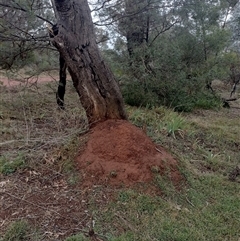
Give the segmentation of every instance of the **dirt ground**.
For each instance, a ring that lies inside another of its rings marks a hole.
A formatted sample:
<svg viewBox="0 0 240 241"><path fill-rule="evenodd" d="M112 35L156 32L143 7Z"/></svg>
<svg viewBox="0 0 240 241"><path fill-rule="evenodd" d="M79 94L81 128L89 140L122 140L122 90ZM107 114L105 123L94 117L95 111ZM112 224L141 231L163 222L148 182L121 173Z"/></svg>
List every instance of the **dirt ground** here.
<svg viewBox="0 0 240 241"><path fill-rule="evenodd" d="M21 169L17 172L7 176L0 175L0 235L4 233L8 226L15 221L22 220L26 220L31 226L33 236L29 240L63 240L70 235L81 232L87 234L91 226L92 218L92 197L95 197L95 205L103 207L113 199L119 188L133 188L156 195L161 195L160 190L154 187L154 176L157 174L165 175L175 185L178 190L183 183L184 179L178 170L178 162L160 146L156 146L144 132L127 121L119 120L110 120L97 124L85 136L79 137L87 139L86 146L82 147L75 159L75 163L76 167L79 172L79 181L74 185L69 182L59 166L59 156L48 157L48 155L42 160L36 161L37 165ZM18 86L27 86L44 82L49 81L49 77L41 77L23 82L15 81L0 77L2 84L11 88Z"/></svg>
<svg viewBox="0 0 240 241"><path fill-rule="evenodd" d="M56 78L53 76L46 75L46 76L43 75L35 77L27 78L22 78L18 80L16 79L7 78L7 77L0 73L0 85L6 86L8 87L19 86L23 86L25 87L30 86L36 84L45 83L51 81L56 81Z"/></svg>
<svg viewBox="0 0 240 241"><path fill-rule="evenodd" d="M0 224L3 231L8 224L14 221L24 219L40 230L42 240L60 240L72 234L80 232L87 233L91 224L92 215L91 210L91 200L93 195L96 198L97 204L103 207L113 198L116 189L130 187L149 192L154 195L161 195L155 191L152 184L154 176L157 173L164 175L171 180L174 185L178 188L183 184L183 178L178 170L178 162L168 153L161 147L155 145L143 131L126 121L118 120L109 120L96 125L87 135L88 141L84 150L79 153L76 158L76 162L80 175L80 182L73 186L68 183L64 175L53 166L58 164L53 160L46 159L45 163L40 164L35 168L27 168L6 178L1 178L0 185L1 193L0 204L1 208L0 213Z"/></svg>
<svg viewBox="0 0 240 241"><path fill-rule="evenodd" d="M114 199L114 190L121 188L140 188L142 192L144 189L154 195L162 195L154 191L154 177L157 173L163 175L170 180L178 190L185 181L178 169L178 161L163 148L154 144L144 131L124 120L109 120L98 124L89 131L84 137L88 140L85 147L81 149L76 157L75 162L79 175L80 180L77 184L72 185L66 180L66 176L60 171L58 164L58 158L47 158L36 167L29 167L6 177L0 175L0 235L3 234L10 223L23 219L28 221L35 230L31 231L34 236L29 240L62 240L70 235L81 232L88 233L92 223L92 205L104 207L110 200ZM0 76L0 82L7 86L25 85L31 83L39 83L49 81L49 77L42 77L24 82L9 80ZM91 203L93 195L95 198L95 204Z"/></svg>
<svg viewBox="0 0 240 241"><path fill-rule="evenodd" d="M144 132L127 121L121 120L107 120L107 121L100 123L90 131L89 138L85 149L77 159L79 169L82 174L84 186L103 185L125 186L129 187L137 183L145 183L153 181L153 174L159 173L163 175L167 175L175 186L180 185L183 179L178 169L178 164L176 160L160 146L156 146Z"/></svg>

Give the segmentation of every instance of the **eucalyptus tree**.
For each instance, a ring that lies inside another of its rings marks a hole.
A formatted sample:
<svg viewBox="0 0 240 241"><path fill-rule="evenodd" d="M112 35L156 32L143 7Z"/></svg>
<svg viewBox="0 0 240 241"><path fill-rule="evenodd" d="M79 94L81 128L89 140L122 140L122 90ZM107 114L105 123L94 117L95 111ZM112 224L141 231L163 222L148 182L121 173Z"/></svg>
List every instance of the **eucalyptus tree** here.
<svg viewBox="0 0 240 241"><path fill-rule="evenodd" d="M92 20L91 13L87 0L80 0L76 1L72 0L54 0L53 2L56 13L57 21L57 31L53 29L51 39L54 45L58 50L66 63L75 87L88 118L89 124L91 124L108 119L126 119L122 96L114 76L102 58L96 42L96 37Z"/></svg>
<svg viewBox="0 0 240 241"><path fill-rule="evenodd" d="M183 12L186 15L183 18L182 26L186 28L191 35L195 37L199 47L201 48L201 55L198 55L199 61L207 61L212 54L216 54L220 52L226 45L226 35L227 31L225 28L226 22L231 12L234 7L236 2L224 0L220 1L212 0L186 0L184 4Z"/></svg>
<svg viewBox="0 0 240 241"><path fill-rule="evenodd" d="M4 60L1 65L5 68L11 68L14 63L18 63L22 61L26 53L30 53L37 48L42 48L49 44L46 40L49 38L46 29L46 23L50 23L50 32L52 44L59 50L62 67L66 70L65 63L66 63L76 89L82 104L85 109L90 124L112 118L119 119L126 119L122 97L118 86L112 73L101 57L96 41L96 37L91 16L91 12L87 0L80 0L76 1L70 0L48 1L32 0L28 1L22 0L21 1L13 0L8 1L4 0L0 3L1 11L0 33L1 45L1 50L6 52ZM63 70L61 77L66 78ZM52 14L55 10L55 16ZM57 24L53 24L56 20ZM13 49L16 45L16 49Z"/></svg>
<svg viewBox="0 0 240 241"><path fill-rule="evenodd" d="M140 47L151 45L162 33L168 30L178 22L180 22L176 15L173 15L173 12L176 11L181 4L181 1L167 1L159 0L161 1L151 0L122 0L110 1L98 0L98 3L101 3L105 7L100 9L98 16L100 20L95 23L98 25L111 26L114 30L116 32L125 38L128 52L130 57L133 57L136 49Z"/></svg>
<svg viewBox="0 0 240 241"><path fill-rule="evenodd" d="M240 54L240 1L236 1L238 2L232 13L232 15L230 19L230 28L232 32L232 45L231 47Z"/></svg>

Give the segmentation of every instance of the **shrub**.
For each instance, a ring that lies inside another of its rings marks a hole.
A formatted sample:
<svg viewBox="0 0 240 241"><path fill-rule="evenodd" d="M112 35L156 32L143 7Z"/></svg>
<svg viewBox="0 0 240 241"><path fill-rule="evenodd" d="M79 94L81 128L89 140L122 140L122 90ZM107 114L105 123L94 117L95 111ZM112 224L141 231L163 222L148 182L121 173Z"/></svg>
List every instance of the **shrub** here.
<svg viewBox="0 0 240 241"><path fill-rule="evenodd" d="M141 82L133 81L125 84L122 88L122 92L124 99L125 103L131 106L135 106L140 107L140 106L144 107L149 106L155 106L158 102L158 98L156 94L152 92L150 88L147 89Z"/></svg>

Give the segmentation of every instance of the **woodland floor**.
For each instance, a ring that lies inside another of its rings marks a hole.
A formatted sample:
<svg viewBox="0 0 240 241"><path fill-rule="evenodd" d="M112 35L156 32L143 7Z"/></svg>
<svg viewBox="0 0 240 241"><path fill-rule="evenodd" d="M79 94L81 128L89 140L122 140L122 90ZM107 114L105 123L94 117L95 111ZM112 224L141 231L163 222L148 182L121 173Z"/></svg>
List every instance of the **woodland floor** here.
<svg viewBox="0 0 240 241"><path fill-rule="evenodd" d="M161 190L154 185L154 175L159 174L166 177L178 192L185 184L185 179L179 170L179 164L176 158L162 147L156 144L146 135L145 131L126 121L116 120L109 120L98 124L88 131L87 126L78 139L81 146L77 143L70 143L74 146L74 165L70 162L68 168L68 159L73 158L66 153L71 149L69 145L60 150L41 139L41 158L38 154L39 149L35 147L35 154L31 153L31 160L36 160L8 176L0 174L0 235L5 232L10 223L20 220L26 220L31 226L31 231L27 240L62 240L71 235L81 232L95 240L105 240L104 236L92 234L94 214L94 210L107 208L108 203L115 200L120 189L132 188L151 195L161 195ZM0 146L1 155L10 152L21 153L22 149L26 150L26 146L19 146L15 149L14 142L11 147ZM38 116L34 123L35 131L43 132L44 118ZM238 103L229 113L230 118L238 118L240 114ZM120 222L125 222L121 215L116 213L116 222L111 225L117 229ZM19 82L10 82L6 79L0 78L4 86L15 87ZM38 78L38 83L48 81L47 77ZM203 119L208 117L208 110L202 113ZM1 144L8 142L11 144L12 140L2 139ZM13 116L8 116L11 122L19 117ZM32 80L27 83L33 86L37 80ZM194 114L188 117L194 120ZM3 113L1 119L5 118ZM47 129L51 132L55 130Z"/></svg>

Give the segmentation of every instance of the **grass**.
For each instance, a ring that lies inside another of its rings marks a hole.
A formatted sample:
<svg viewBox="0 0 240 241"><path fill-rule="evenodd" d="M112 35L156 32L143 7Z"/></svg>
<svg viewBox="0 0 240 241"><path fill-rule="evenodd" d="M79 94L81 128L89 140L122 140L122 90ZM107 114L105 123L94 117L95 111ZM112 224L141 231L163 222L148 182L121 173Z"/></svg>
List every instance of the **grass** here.
<svg viewBox="0 0 240 241"><path fill-rule="evenodd" d="M25 158L33 160L35 155L43 157L46 153L45 150L53 149L57 147L65 146L72 142L73 138L84 132L88 129L85 114L81 108L77 95L73 92L73 88L69 87L72 97L66 100L66 111L59 111L56 106L55 99L55 95L56 83L52 82L41 86L33 86L30 88L23 87L8 89L1 87L1 124L0 128L2 135L0 141L0 146L3 151L5 156L8 156L9 161L15 160L19 154L19 150Z"/></svg>
<svg viewBox="0 0 240 241"><path fill-rule="evenodd" d="M3 224L4 230L0 232L0 241L11 240L50 240L83 241L92 240L88 233L89 227L93 224L94 231L98 238L109 241L150 241L154 240L165 241L190 241L194 240L209 241L239 241L240 211L240 193L239 178L234 181L229 181L228 175L240 162L239 155L240 137L239 119L238 115L232 115L231 110L205 111L192 114L179 114L165 108L135 108L126 106L130 122L144 129L151 138L170 152L179 160L179 167L186 180L186 184L181 190L177 191L168 180L158 175L158 170L152 169L155 176L155 186L161 190L160 194L146 194L136 189L126 188L115 190L105 187L95 187L91 190L84 190L84 194L80 202L81 209L76 219L79 229L71 231L67 238L60 235L68 230L61 228L63 223L58 227L54 227L51 234L45 232L40 228L49 226L53 217L48 216L49 209L42 205L43 213L42 222L36 223L27 222L31 217L29 213L21 217L20 221L17 213ZM32 190L36 193L38 181L45 182L48 177L40 174L42 166L53 170L52 174L62 178L70 185L62 193L58 187L48 192L54 192L54 200L48 200L46 204L53 208L62 199L69 194L69 204L73 200L77 199L79 190L73 188L80 183L73 160L79 149L79 145L83 146L86 140L78 138L88 129L84 112L79 106L77 97L73 89L69 86L66 96L67 111L58 111L54 100L55 82L26 89L7 89L1 86L1 108L0 112L1 126L0 148L1 153L0 164L0 185L6 192L16 184L10 181L15 178L20 180L25 171L29 171L36 182L25 180L26 192L18 201L22 205L26 194ZM62 209L56 210L55 215L66 208L63 205ZM64 224L70 221L63 218ZM40 206L39 199L36 207ZM3 209L8 211L9 206ZM72 204L71 208L77 208Z"/></svg>
<svg viewBox="0 0 240 241"><path fill-rule="evenodd" d="M21 220L19 221L17 221L11 224L3 237L3 238L0 239L2 241L16 241L27 240L28 225L25 221Z"/></svg>
<svg viewBox="0 0 240 241"><path fill-rule="evenodd" d="M4 174L6 175L11 174L18 170L20 168L24 168L25 166L25 162L23 157L19 154L20 155L13 160L8 160L7 156L4 156L0 157L0 173Z"/></svg>
<svg viewBox="0 0 240 241"><path fill-rule="evenodd" d="M90 240L85 237L83 236L85 235L79 234L75 235L72 236L67 238L65 241L87 241Z"/></svg>

